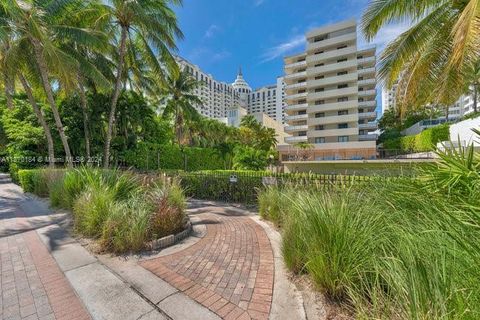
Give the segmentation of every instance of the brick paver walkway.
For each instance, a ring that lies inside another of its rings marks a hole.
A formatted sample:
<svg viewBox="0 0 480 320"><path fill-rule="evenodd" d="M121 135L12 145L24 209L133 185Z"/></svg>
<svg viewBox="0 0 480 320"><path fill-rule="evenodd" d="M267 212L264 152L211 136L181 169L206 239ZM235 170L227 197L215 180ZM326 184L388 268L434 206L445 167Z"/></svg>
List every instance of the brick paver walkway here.
<svg viewBox="0 0 480 320"><path fill-rule="evenodd" d="M144 261L141 265L177 288L224 319L268 319L272 300L274 276L273 254L269 240L262 227L246 216L230 214L220 207L204 207L197 216L207 225L207 235L191 247L171 255Z"/></svg>
<svg viewBox="0 0 480 320"><path fill-rule="evenodd" d="M12 198L6 193L1 192L0 197L0 272L1 276L0 285L0 308L1 312L0 319L67 319L71 320L80 319L90 319L89 315L62 272L30 223L28 218L18 205L18 199Z"/></svg>

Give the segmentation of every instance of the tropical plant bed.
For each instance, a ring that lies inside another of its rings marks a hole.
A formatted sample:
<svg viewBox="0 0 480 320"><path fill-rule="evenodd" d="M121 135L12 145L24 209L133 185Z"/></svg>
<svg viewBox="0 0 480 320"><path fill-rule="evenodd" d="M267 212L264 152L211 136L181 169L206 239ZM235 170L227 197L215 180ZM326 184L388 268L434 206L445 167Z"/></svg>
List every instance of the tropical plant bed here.
<svg viewBox="0 0 480 320"><path fill-rule="evenodd" d="M53 207L66 209L71 212L74 232L80 236L95 240L101 251L117 253L133 252L149 249L158 249L172 244L188 236L192 228L186 213L186 201L183 191L175 180L141 176L132 173L113 170L105 170L86 168L64 170L40 169L19 171L19 181L25 192L30 192L41 197L48 197Z"/></svg>
<svg viewBox="0 0 480 320"><path fill-rule="evenodd" d="M300 277L307 275L318 290L331 301L338 302L346 311L361 319L478 319L480 315L480 271L478 267L480 253L480 155L471 147L438 152L439 161L417 173L417 179L400 178L332 188L322 192L293 186L282 188L272 186L262 190L259 196L259 214L279 226L282 234L282 253L287 268Z"/></svg>

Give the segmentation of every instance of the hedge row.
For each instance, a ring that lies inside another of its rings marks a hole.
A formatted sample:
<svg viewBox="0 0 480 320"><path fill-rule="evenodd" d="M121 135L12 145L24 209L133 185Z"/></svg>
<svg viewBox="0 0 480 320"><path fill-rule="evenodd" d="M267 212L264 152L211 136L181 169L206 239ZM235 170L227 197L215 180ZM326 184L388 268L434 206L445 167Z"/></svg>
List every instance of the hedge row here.
<svg viewBox="0 0 480 320"><path fill-rule="evenodd" d="M384 141L384 149L393 150L398 150L412 152L421 152L430 151L434 150L435 146L440 142L449 140L449 124L443 124L438 126L427 129L416 135L406 136L400 138Z"/></svg>
<svg viewBox="0 0 480 320"><path fill-rule="evenodd" d="M184 147L183 153L179 145L165 145L149 143L139 143L135 149L129 150L124 153L123 158L126 165L134 167L141 170L155 170L159 169L166 170L184 170L186 166L187 171L207 170L224 169L224 162L216 149L208 148Z"/></svg>

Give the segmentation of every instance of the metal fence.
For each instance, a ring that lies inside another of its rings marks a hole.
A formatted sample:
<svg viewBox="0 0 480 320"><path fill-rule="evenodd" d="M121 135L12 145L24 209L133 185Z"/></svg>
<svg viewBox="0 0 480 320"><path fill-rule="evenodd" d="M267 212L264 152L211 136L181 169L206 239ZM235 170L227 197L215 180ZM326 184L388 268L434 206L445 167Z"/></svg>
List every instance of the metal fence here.
<svg viewBox="0 0 480 320"><path fill-rule="evenodd" d="M176 172L171 171L164 173L169 176L179 178L181 184L188 196L199 199L213 200L236 203L255 204L257 200L258 192L269 186L276 186L280 188L287 186L291 186L297 188L307 188L315 190L320 190L337 186L342 186L347 187L356 184L362 184L371 182L375 180L382 180L391 179L391 177L373 176L335 175L308 174L302 173L282 173L230 171L192 172Z"/></svg>

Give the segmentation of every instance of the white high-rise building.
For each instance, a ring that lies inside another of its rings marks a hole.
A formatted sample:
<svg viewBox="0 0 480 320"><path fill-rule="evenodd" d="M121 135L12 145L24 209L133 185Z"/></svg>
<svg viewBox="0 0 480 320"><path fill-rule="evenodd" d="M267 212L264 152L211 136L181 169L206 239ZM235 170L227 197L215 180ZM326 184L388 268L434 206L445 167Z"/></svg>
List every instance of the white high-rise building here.
<svg viewBox="0 0 480 320"><path fill-rule="evenodd" d="M311 152L311 160L362 159L376 158L376 133L377 128L376 117L376 48L357 49L357 33L355 20L350 20L312 30L306 34L307 46L304 52L285 58L286 109L287 132L293 135L286 138L286 142L294 146L300 142L306 142L313 145ZM280 150L283 160L288 160L293 150Z"/></svg>
<svg viewBox="0 0 480 320"><path fill-rule="evenodd" d="M215 80L212 75L205 73L197 66L178 56L176 59L178 63L183 70L187 70L195 79L202 84L195 89L195 93L203 103L199 105L195 106L198 112L202 115L206 117L219 119L227 116L227 111L228 109L241 104L240 94L234 88L231 84Z"/></svg>
<svg viewBox="0 0 480 320"><path fill-rule="evenodd" d="M391 109L395 109L396 105L396 103L395 105L396 99L397 83L395 83L390 90L385 87L382 88L382 115L387 110Z"/></svg>

